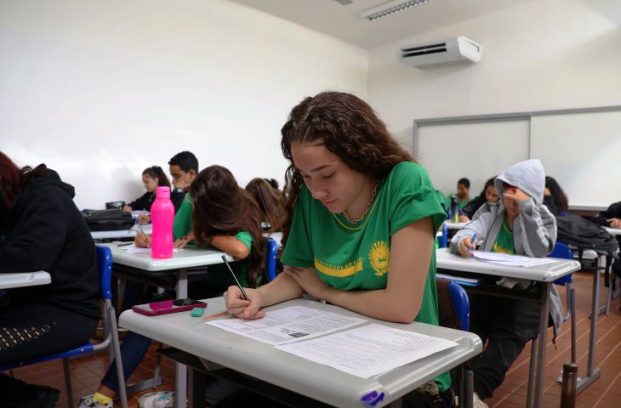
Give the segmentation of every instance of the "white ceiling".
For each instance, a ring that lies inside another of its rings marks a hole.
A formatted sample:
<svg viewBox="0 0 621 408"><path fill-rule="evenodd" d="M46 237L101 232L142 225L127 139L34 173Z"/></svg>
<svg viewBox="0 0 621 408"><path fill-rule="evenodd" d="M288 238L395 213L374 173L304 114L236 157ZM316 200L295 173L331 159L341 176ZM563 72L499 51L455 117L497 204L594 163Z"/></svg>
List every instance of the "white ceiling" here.
<svg viewBox="0 0 621 408"><path fill-rule="evenodd" d="M389 2L389 0L352 0L351 4L343 5L336 0L230 0L301 25L366 49L370 49L405 38L419 35L431 29L439 29L490 13L514 6L518 3L531 0L433 0L392 15L370 22L360 17L361 12Z"/></svg>

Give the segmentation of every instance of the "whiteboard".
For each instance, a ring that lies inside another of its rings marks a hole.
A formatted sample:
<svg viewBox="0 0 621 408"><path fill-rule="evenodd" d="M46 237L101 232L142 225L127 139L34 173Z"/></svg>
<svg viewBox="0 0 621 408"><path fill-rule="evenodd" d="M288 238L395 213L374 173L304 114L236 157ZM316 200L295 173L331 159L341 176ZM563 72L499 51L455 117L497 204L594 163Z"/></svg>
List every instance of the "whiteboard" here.
<svg viewBox="0 0 621 408"><path fill-rule="evenodd" d="M541 159L547 174L555 177L568 196L570 206L596 206L605 207L614 202L621 201L621 110L604 112L589 112L534 116L531 119L531 157Z"/></svg>
<svg viewBox="0 0 621 408"><path fill-rule="evenodd" d="M516 162L529 158L536 158L542 161L546 174L555 177L568 196L570 208L578 209L603 210L614 202L621 201L621 106L600 107L547 111L510 113L442 118L420 119L414 121L414 156L429 172L435 187L445 193L454 192L459 177L469 177L472 183L471 190L472 197L479 193L485 180Z"/></svg>
<svg viewBox="0 0 621 408"><path fill-rule="evenodd" d="M472 198L479 194L487 179L498 174L513 163L527 159L529 154L529 117L513 117L504 119L482 120L478 119L428 123L415 125L414 157L429 173L435 187L445 194L455 193L457 180L462 177L468 177L471 182L470 194Z"/></svg>

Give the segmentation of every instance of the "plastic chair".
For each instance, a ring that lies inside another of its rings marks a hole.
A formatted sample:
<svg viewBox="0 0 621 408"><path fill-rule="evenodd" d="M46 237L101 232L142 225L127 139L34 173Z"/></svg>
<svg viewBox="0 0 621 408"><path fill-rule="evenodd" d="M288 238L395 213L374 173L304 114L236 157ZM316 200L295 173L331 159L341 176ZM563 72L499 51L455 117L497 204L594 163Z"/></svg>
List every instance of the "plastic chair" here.
<svg viewBox="0 0 621 408"><path fill-rule="evenodd" d="M272 238L268 237L266 240L266 273L269 283L276 277L277 256L278 252L278 245L277 241Z"/></svg>
<svg viewBox="0 0 621 408"><path fill-rule="evenodd" d="M103 314L103 318L105 330L105 338L101 342L94 344L88 342L78 347L67 351L46 356L41 356L0 367L0 372L27 365L53 360L62 359L63 363L66 390L67 394L67 404L69 408L73 408L73 397L71 383L71 377L69 367L69 359L88 355L99 351L106 350L117 360L117 374L119 381L119 395L122 407L127 408L127 400L118 335L116 315L112 302L112 292L111 288L112 280L112 257L110 249L105 246L96 246L97 260L97 264L100 276L100 286L102 299L104 303Z"/></svg>
<svg viewBox="0 0 621 408"><path fill-rule="evenodd" d="M447 225L443 222L441 230L441 234L440 236L436 236L436 241L437 247L442 248L444 248L448 246L448 229Z"/></svg>
<svg viewBox="0 0 621 408"><path fill-rule="evenodd" d="M436 277L436 282L438 297L440 321L440 325L465 331L469 331L469 315L470 311L469 300L466 290L455 281L441 277ZM442 301L447 298L449 302Z"/></svg>
<svg viewBox="0 0 621 408"><path fill-rule="evenodd" d="M469 299L466 290L459 284L453 280L440 277L436 277L436 284L438 296L439 319L441 326L452 328L465 331L469 331L469 320L470 312ZM473 393L473 372L464 364L458 368L461 378L459 388L460 401L459 407L473 407L472 397Z"/></svg>
<svg viewBox="0 0 621 408"><path fill-rule="evenodd" d="M573 274L569 274L554 281L555 285L565 286L566 290L567 306L567 312L563 317L562 321L564 322L571 318L571 362L576 363L576 329L575 306L575 292L573 288ZM567 244L562 242L557 241L553 251L549 256L550 257L564 259L573 259L573 253Z"/></svg>

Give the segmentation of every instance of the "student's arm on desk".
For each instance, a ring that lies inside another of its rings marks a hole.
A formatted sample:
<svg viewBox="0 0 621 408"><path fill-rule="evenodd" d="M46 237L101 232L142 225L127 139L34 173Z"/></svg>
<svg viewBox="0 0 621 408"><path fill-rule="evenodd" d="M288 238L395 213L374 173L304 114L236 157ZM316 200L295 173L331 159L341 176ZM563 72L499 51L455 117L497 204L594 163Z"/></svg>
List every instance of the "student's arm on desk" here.
<svg viewBox="0 0 621 408"><path fill-rule="evenodd" d="M225 303L228 311L235 316L244 319L255 319L263 317L264 313L261 309L268 306L300 297L303 293L302 289L291 276L285 273L281 273L271 282L256 289L248 288L244 289L251 301L244 300L240 290L237 286L230 286L224 296Z"/></svg>
<svg viewBox="0 0 621 408"><path fill-rule="evenodd" d="M234 236L226 235L216 235L211 239L210 245L226 253L234 258L234 259L239 260L246 259L250 253L250 249L242 242Z"/></svg>
<svg viewBox="0 0 621 408"><path fill-rule="evenodd" d="M480 214L454 235L449 246L449 248L452 253L464 256L471 256L467 249L474 250L475 248L475 243L471 242L472 237L476 234L476 241L485 241L487 234L492 222L493 216L491 212L489 210Z"/></svg>
<svg viewBox="0 0 621 408"><path fill-rule="evenodd" d="M391 239L390 260L387 285L385 289L354 291L343 291L324 285L312 271L304 270L298 270L291 275L304 290L315 297L370 317L387 321L403 323L411 323L417 316L423 299L424 289L428 273L434 242L431 219L426 218L410 224L393 234Z"/></svg>

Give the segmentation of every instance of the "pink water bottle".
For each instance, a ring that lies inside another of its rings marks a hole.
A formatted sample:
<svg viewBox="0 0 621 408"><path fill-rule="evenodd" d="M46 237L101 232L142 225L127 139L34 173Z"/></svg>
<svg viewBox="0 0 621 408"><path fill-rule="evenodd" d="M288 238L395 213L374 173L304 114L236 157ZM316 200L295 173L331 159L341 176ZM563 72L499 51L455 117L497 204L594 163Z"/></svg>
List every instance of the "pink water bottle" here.
<svg viewBox="0 0 621 408"><path fill-rule="evenodd" d="M156 188L156 199L151 207L152 234L151 243L151 252L152 258L168 258L172 257L173 251L173 233L174 207L170 197L170 191L169 187L164 186Z"/></svg>

